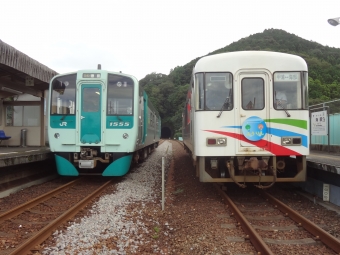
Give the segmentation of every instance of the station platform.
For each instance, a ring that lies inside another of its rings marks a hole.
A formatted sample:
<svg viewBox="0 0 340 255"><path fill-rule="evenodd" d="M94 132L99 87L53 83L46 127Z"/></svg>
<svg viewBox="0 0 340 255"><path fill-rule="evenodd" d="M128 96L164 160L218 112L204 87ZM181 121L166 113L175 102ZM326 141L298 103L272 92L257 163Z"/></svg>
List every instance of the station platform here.
<svg viewBox="0 0 340 255"><path fill-rule="evenodd" d="M321 170L333 173L338 174L340 175L340 152L329 152L325 151L311 150L309 156L307 156L307 166L312 168Z"/></svg>
<svg viewBox="0 0 340 255"><path fill-rule="evenodd" d="M42 161L46 160L53 157L53 155L50 150L49 147L34 147L28 146L26 147L0 147L0 167L5 167L22 164L33 162Z"/></svg>
<svg viewBox="0 0 340 255"><path fill-rule="evenodd" d="M1 146L0 149L0 198L7 196L23 188L42 183L54 178L57 176L53 154L48 147L35 147L31 146L23 147L16 146L6 147Z"/></svg>
<svg viewBox="0 0 340 255"><path fill-rule="evenodd" d="M295 186L301 187L300 188L326 204L335 206L340 207L340 151L331 151L331 152L320 150L311 150L309 156L307 156L307 181L300 183L295 183Z"/></svg>

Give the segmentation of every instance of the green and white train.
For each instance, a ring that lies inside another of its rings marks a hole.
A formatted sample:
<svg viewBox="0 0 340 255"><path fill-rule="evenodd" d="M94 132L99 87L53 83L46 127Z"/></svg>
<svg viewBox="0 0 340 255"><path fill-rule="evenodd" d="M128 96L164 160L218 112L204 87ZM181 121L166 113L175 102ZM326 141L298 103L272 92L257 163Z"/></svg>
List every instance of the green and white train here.
<svg viewBox="0 0 340 255"><path fill-rule="evenodd" d="M49 94L48 134L51 153L54 152L58 173L64 176L93 175L112 176L121 176L127 174L132 161L138 162L146 158L159 143L161 131L161 120L157 111L149 100L147 95L136 78L130 75L102 70L99 65L98 70L81 70L76 72L58 75L51 79Z"/></svg>

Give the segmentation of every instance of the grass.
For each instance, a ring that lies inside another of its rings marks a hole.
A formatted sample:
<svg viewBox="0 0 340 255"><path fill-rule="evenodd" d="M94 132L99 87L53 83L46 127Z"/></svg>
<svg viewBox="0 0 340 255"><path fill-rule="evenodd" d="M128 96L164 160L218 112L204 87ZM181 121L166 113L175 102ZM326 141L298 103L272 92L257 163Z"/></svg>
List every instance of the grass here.
<svg viewBox="0 0 340 255"><path fill-rule="evenodd" d="M153 236L151 237L154 239L158 239L159 238L159 234L161 229L157 226L156 226L153 228L155 232Z"/></svg>

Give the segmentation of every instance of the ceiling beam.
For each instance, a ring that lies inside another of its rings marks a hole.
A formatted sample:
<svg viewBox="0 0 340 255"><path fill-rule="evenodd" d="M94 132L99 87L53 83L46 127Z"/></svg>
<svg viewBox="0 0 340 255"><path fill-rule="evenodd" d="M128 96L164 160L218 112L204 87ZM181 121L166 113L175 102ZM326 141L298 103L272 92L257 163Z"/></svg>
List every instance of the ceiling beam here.
<svg viewBox="0 0 340 255"><path fill-rule="evenodd" d="M38 90L31 87L26 87L23 83L22 85L8 80L6 78L5 82L4 79L0 78L0 91L2 87L5 87L23 92L25 94L29 94L38 97L43 97L43 94L41 90Z"/></svg>

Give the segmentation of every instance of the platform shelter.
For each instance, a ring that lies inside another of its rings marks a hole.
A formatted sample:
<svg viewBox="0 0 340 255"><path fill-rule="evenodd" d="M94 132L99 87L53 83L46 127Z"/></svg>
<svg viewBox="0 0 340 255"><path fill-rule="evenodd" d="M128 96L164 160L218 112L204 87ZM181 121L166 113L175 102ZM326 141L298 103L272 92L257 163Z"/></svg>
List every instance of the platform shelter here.
<svg viewBox="0 0 340 255"><path fill-rule="evenodd" d="M47 143L47 121L44 113L46 104L46 97L50 81L52 77L58 74L58 73L21 52L11 46L0 40L0 130L4 131L6 135L12 137L6 141L0 144L0 148L10 146L45 146Z"/></svg>

